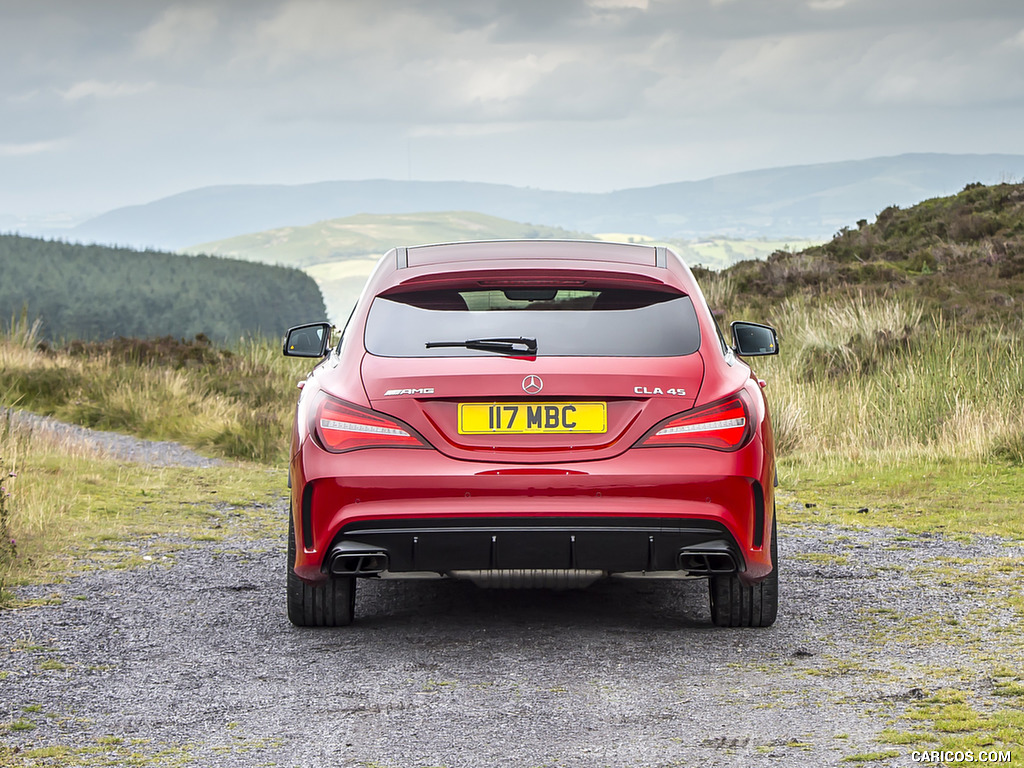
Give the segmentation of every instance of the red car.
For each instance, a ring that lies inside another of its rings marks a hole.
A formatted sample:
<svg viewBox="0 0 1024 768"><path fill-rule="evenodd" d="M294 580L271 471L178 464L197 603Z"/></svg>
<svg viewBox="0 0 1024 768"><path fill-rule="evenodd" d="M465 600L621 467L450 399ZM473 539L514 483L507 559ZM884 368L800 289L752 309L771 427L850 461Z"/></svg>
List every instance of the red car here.
<svg viewBox="0 0 1024 768"><path fill-rule="evenodd" d="M351 623L357 578L450 577L498 587L583 587L601 578L707 578L712 621L719 626L768 626L776 619L778 602L774 446L767 405L760 384L740 357L778 353L775 330L755 323L732 323L732 347L725 341L688 266L669 248L608 242L526 240L448 243L393 249L377 264L334 349L328 322L294 327L285 338L285 355L323 358L304 383L296 413L290 461L291 508L287 589L288 618L300 626L337 626Z"/></svg>

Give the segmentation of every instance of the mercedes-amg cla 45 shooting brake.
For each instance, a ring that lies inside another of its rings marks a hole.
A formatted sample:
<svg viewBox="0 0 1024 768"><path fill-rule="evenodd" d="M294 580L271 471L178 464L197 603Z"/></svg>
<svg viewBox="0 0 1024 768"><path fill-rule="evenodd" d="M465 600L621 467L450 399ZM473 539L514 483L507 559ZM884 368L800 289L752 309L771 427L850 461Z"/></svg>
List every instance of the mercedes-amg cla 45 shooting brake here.
<svg viewBox="0 0 1024 768"><path fill-rule="evenodd" d="M724 339L690 270L672 250L663 247L583 241L486 241L397 248L384 255L369 280L337 344L331 346L331 325L317 322L289 330L284 354L323 359L304 382L297 408L290 457L291 506L287 582L290 621L301 626L339 626L352 622L357 579L447 577L500 587L582 587L602 578L707 578L712 619L719 626L767 626L775 621L778 603L774 446L767 405L760 382L741 358L778 353L776 334L769 326L733 322L731 344Z"/></svg>

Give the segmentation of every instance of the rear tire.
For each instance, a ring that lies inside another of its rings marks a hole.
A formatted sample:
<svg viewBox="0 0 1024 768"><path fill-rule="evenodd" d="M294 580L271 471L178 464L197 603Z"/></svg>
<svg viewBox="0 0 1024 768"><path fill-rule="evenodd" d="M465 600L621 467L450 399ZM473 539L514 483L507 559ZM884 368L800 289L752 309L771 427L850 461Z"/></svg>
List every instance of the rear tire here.
<svg viewBox="0 0 1024 768"><path fill-rule="evenodd" d="M713 576L708 579L712 621L714 625L722 627L769 627L776 621L779 599L778 577L777 528L773 511L772 538L770 548L773 571L759 583L752 585L745 585L736 574Z"/></svg>
<svg viewBox="0 0 1024 768"><path fill-rule="evenodd" d="M337 627L351 624L354 614L355 590L355 577L330 578L325 582L314 584L306 583L295 574L294 567L296 552L296 544L293 518L289 514L289 530L287 576L287 603L288 617L292 624L303 627Z"/></svg>

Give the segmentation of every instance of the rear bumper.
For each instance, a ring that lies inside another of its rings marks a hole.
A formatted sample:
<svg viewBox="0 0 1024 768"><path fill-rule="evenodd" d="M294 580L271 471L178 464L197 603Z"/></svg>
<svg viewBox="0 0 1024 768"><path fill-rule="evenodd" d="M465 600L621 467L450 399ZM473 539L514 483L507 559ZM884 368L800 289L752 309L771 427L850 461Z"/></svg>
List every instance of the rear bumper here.
<svg viewBox="0 0 1024 768"><path fill-rule="evenodd" d="M600 571L606 574L685 571L691 575L745 571L745 561L734 539L721 523L677 519L621 518L514 518L420 519L364 521L349 525L331 547L321 569L332 575L368 575L367 562L387 573L475 571L542 570Z"/></svg>
<svg viewBox="0 0 1024 768"><path fill-rule="evenodd" d="M632 450L612 459L543 466L527 466L453 460L431 450L374 449L333 456L307 442L292 461L293 511L297 541L296 574L310 582L330 578L332 549L343 542L361 576L385 569L390 575L427 572L537 570L599 571L606 574L738 572L744 581L758 581L772 570L769 554L774 474L756 440L735 454L686 447ZM387 565L359 558L382 553Z"/></svg>

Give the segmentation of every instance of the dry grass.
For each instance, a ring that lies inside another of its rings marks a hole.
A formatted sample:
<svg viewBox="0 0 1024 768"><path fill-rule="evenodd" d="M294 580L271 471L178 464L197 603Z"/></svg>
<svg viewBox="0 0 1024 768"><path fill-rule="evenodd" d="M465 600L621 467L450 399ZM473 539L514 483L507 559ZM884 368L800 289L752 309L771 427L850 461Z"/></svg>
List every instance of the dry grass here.
<svg viewBox="0 0 1024 768"><path fill-rule="evenodd" d="M275 465L274 469L242 464L208 469L154 468L111 460L92 448L62 434L15 423L5 416L0 421L0 603L11 600L3 586L41 574L65 572L79 551L94 559L97 545L109 557L124 558L140 540L137 533L172 532L185 535L205 535L217 502L244 506L259 497L261 506L282 493L280 467L286 454L296 384L309 364L283 359L275 342L241 341L232 351L215 349L203 340L187 343L166 339L152 341L124 340L52 350L38 344L38 327L14 317L0 341L0 414L13 407L25 408L75 423L157 439L172 439L224 457L253 459ZM245 526L252 530L261 513L250 512Z"/></svg>
<svg viewBox="0 0 1024 768"><path fill-rule="evenodd" d="M143 554L173 554L176 540L235 534L280 536L282 520L274 508L285 489L281 469L239 462L210 468L158 467L115 460L60 433L0 420L0 468L4 490L0 508L4 538L0 550L0 606L13 601L5 586L58 576L86 566L121 567L144 564ZM153 538L166 533L167 539Z"/></svg>
<svg viewBox="0 0 1024 768"><path fill-rule="evenodd" d="M701 289L709 308L717 315L725 308L729 306L735 293L735 281L731 273L716 271L702 271L699 277Z"/></svg>
<svg viewBox="0 0 1024 768"><path fill-rule="evenodd" d="M62 523L77 499L77 480L72 473L39 473L40 466L60 462L97 458L95 451L74 441L46 432L34 432L27 427L13 424L9 416L5 415L0 420L0 542L0 605L4 602L4 588L13 569L22 570L48 548L42 543L64 527Z"/></svg>
<svg viewBox="0 0 1024 768"><path fill-rule="evenodd" d="M767 378L780 454L835 455L848 459L924 456L1024 461L1024 333L986 325L963 330L912 301L857 293L841 297L792 296L779 303L770 314L780 333L781 356L757 361L756 367ZM246 340L228 352L201 342L123 340L95 345L73 345L60 351L36 349L33 328L22 318L13 320L6 337L0 339L0 394L2 400L88 426L117 430L157 439L172 439L220 456L278 463L284 461L297 381L304 376L309 363L283 358L274 342ZM710 306L729 306L735 286L732 276L712 273L701 278Z"/></svg>
<svg viewBox="0 0 1024 768"><path fill-rule="evenodd" d="M1024 338L1019 334L986 327L965 333L933 316L927 316L919 305L857 295L822 308L797 298L784 301L777 315L782 354L758 366L769 379L775 423L782 452L837 455L854 460L921 456L980 459L1011 458L1020 453L1024 419Z"/></svg>
<svg viewBox="0 0 1024 768"><path fill-rule="evenodd" d="M171 439L214 455L273 463L284 461L296 393L295 384L308 371L309 363L283 358L275 341L243 340L232 350L216 349L204 340L181 342L171 339L148 341L122 339L98 344L74 343L62 349L38 348L31 334L11 331L0 340L0 405L13 405L89 427L124 432L152 439Z"/></svg>

